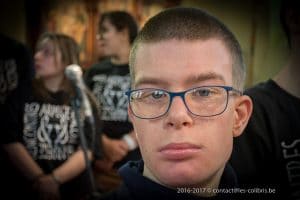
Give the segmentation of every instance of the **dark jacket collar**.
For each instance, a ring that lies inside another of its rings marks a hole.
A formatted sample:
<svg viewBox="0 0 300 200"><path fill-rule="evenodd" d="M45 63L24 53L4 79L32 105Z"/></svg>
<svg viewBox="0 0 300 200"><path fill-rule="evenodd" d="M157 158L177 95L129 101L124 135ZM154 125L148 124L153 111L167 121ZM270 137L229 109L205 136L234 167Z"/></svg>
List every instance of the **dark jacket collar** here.
<svg viewBox="0 0 300 200"><path fill-rule="evenodd" d="M126 200L127 199L178 199L183 200L181 199L191 200L196 199L194 200L205 199L227 199L231 197L237 195L225 193L221 193L214 197L208 198L202 198L198 196L191 194L187 193L178 193L178 190L168 188L158 184L147 178L143 176L143 168L144 164L143 161L131 161L120 168L119 172L124 181L123 185L119 190L119 196L127 196ZM221 178L220 187L218 188L225 188L230 189L237 188L237 179L235 173L232 168L228 163L224 170L224 172ZM189 193L193 193L192 191Z"/></svg>

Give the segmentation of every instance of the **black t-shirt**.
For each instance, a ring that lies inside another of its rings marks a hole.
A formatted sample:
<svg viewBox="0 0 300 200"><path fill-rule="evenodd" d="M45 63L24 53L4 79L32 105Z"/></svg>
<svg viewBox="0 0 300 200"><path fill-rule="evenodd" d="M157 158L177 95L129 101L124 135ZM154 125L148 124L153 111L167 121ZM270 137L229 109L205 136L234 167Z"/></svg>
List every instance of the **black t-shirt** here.
<svg viewBox="0 0 300 200"><path fill-rule="evenodd" d="M0 45L1 43L0 52L0 117L2 133L0 137L1 144L5 143L9 143L11 141L9 135L10 132L16 132L16 126L10 123L18 120L17 113L21 112L24 99L30 89L31 81L33 77L33 65L31 55L26 47L21 43L5 36L0 34Z"/></svg>
<svg viewBox="0 0 300 200"><path fill-rule="evenodd" d="M102 110L101 119L103 122L103 132L112 138L120 138L126 133L130 132L132 129L132 124L129 122L127 112L127 98L125 92L130 89L130 79L129 68L128 64L122 65L115 65L110 62L110 60L104 60L104 61L91 67L85 74L85 80L87 85L91 90L98 100Z"/></svg>
<svg viewBox="0 0 300 200"><path fill-rule="evenodd" d="M246 91L246 94L252 98L254 106L254 110L246 129L242 135L234 140L234 147L231 162L238 176L240 183L247 187L271 187L276 189L276 194L282 199L300 199L300 99L291 95L278 86L274 81L270 80Z"/></svg>
<svg viewBox="0 0 300 200"><path fill-rule="evenodd" d="M34 73L31 54L25 45L17 41L0 34L0 111L0 125L1 123L0 140L1 146L16 140L15 136L18 131L18 127L17 124L22 123L21 117L20 116L22 111L24 99L30 90L31 81ZM0 160L1 194L8 197L10 199L19 199L19 197L24 197L27 191L22 179L15 170L6 153L1 147L0 150Z"/></svg>
<svg viewBox="0 0 300 200"><path fill-rule="evenodd" d="M103 131L108 137L112 138L119 139L126 134L130 132L133 128L131 123L128 118L127 109L128 100L125 92L130 89L130 83L131 85L130 77L129 68L128 64L121 65L117 65L110 63L112 62L108 59L91 67L85 74L85 81L87 85L93 93L98 100L102 110L101 119L103 122ZM120 161L115 164L116 169L130 160L139 160L141 157L139 149L138 148L132 151L131 151Z"/></svg>
<svg viewBox="0 0 300 200"><path fill-rule="evenodd" d="M75 114L74 109L70 104L63 104L65 98L66 100L68 94L62 91L56 92L49 92L49 99L39 98L34 95L29 97L25 102L24 106L22 130L22 138L18 138L25 146L32 156L34 160L36 160L46 173L50 173L54 169L68 159L78 148L81 145L80 140L79 130ZM91 150L94 138L89 131L84 131L88 146ZM96 132L99 133L100 125L98 116L96 116ZM93 149L94 151L98 151L101 149Z"/></svg>
<svg viewBox="0 0 300 200"><path fill-rule="evenodd" d="M71 156L76 152L81 144L80 134L74 109L70 104L65 104L65 99L69 98L67 93L63 91L59 91L54 93L48 91L49 98L41 97L33 91L26 96L23 106L23 112L21 113L22 123L18 124L14 122L18 127L18 131L10 134L9 137L11 142L19 142L23 144L33 158L43 170L46 174L51 172L56 168L61 165ZM60 186L60 189L62 197L68 199L79 199L91 192L91 184L87 169L78 176L66 183ZM85 124L84 129L85 138L88 144L88 148L92 150L98 158L101 152L99 141L99 135L92 135L88 128L89 125ZM93 108L96 127L96 133L100 134L100 120L95 105Z"/></svg>
<svg viewBox="0 0 300 200"><path fill-rule="evenodd" d="M11 94L14 91L20 87L27 87L33 77L33 65L31 55L25 45L19 42L0 34L0 45L1 43L0 52L0 105L6 103L7 103L7 99ZM18 91L21 92L21 90Z"/></svg>

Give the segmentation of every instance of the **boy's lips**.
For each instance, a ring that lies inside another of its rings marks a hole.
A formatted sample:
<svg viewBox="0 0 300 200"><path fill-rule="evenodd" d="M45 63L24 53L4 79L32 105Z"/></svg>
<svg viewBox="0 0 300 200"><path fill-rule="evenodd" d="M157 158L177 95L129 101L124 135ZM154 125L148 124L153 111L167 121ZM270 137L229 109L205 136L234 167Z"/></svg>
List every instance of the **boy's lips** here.
<svg viewBox="0 0 300 200"><path fill-rule="evenodd" d="M159 153L163 156L162 157L168 160L180 160L187 159L193 156L201 150L201 146L190 143L170 143L164 146L159 149Z"/></svg>

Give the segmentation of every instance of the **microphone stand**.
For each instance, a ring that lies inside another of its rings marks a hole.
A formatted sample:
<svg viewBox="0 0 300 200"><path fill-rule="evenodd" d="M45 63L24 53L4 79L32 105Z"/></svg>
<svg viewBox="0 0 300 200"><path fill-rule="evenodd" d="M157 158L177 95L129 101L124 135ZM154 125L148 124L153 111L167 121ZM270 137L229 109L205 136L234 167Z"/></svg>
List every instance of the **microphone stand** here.
<svg viewBox="0 0 300 200"><path fill-rule="evenodd" d="M75 86L76 95L74 99L71 102L71 106L73 107L75 114L75 116L79 130L79 133L81 145L83 152L87 171L90 181L92 189L92 193L88 199L96 199L100 197L101 196L97 189L95 182L91 165L91 161L89 159L87 154L88 148L86 140L84 133L84 120L86 116L82 116L80 111L82 106L82 100L83 98L81 92L79 88ZM92 135L93 141L95 138L95 134L96 136L95 130L94 123L91 122L95 122L94 121L93 117L89 117L90 126L91 126Z"/></svg>

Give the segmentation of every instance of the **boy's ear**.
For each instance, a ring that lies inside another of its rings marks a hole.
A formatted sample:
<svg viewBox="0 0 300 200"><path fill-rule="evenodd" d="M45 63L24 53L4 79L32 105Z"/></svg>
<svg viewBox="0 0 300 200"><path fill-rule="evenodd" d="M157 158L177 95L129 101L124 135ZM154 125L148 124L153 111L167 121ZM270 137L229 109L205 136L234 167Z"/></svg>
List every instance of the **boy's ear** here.
<svg viewBox="0 0 300 200"><path fill-rule="evenodd" d="M234 113L235 113L234 119L233 132L233 137L237 137L237 136L241 135L247 124L249 120L252 113L253 107L252 101L250 97L246 95L244 95L239 97L238 97L235 103L235 109Z"/></svg>
<svg viewBox="0 0 300 200"><path fill-rule="evenodd" d="M133 116L133 114L128 104L127 109L129 120L131 122L132 122Z"/></svg>
<svg viewBox="0 0 300 200"><path fill-rule="evenodd" d="M132 121L134 117L134 116L129 106L128 104L127 109L129 120L131 123ZM137 132L135 130L135 134L138 145L139 144L139 140Z"/></svg>

